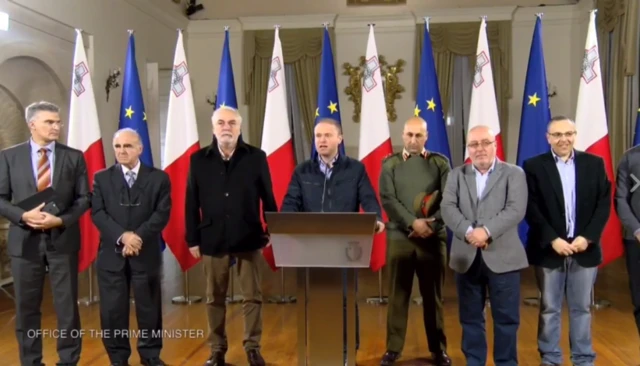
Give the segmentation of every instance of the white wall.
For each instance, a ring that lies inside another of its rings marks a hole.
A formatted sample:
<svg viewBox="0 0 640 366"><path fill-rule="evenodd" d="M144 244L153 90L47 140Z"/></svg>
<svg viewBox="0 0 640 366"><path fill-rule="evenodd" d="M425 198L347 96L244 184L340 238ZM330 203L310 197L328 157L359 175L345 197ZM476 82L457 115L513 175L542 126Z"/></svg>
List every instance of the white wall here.
<svg viewBox="0 0 640 366"><path fill-rule="evenodd" d="M395 102L399 120L390 124L393 144L398 148L401 144L401 125L403 120L411 115L415 103L413 99L414 81L415 23L421 23L424 16L431 16L431 23L477 21L480 15L487 15L489 20L513 20L513 58L512 67L513 97L509 103L509 119L507 159L513 162L516 158L523 88L536 12L543 12L545 52L548 82L555 87L558 95L551 100L552 114L563 114L574 115L580 71L587 25L590 0L577 5L534 7L509 7L437 9L426 12L406 12L401 14L379 15L317 14L299 16L279 16L245 17L227 20L209 20L191 21L188 33L188 57L194 82L194 95L199 124L202 143L210 143L210 106L205 103L206 96L213 96L217 87L218 71L224 37L224 25L231 26L231 51L239 103L243 104L242 43L242 29L273 29L273 24L279 24L284 28L319 28L323 22L330 22L335 28L334 52L336 59L336 69L346 147L349 155L356 156L360 125L352 122L353 105L343 91L348 82L348 77L342 74L342 66L346 61L354 65L365 51L368 32L367 23L375 23L378 52L386 56L389 63L401 58L407 62L399 80L406 90L400 99ZM255 143L260 139L249 135L249 141ZM250 119L244 106L245 119Z"/></svg>
<svg viewBox="0 0 640 366"><path fill-rule="evenodd" d="M111 92L109 102L106 102L105 82L110 69L123 68L126 53L128 29L135 29L137 63L143 89L147 84L146 63L158 63L160 69L171 68L177 35L176 28L185 27L189 19L181 15L182 8L168 1L146 0L92 0L88 1L68 0L0 0L0 10L10 14L10 28L8 32L0 32L0 64L13 57L26 56L37 58L47 65L59 79L65 90L64 117L68 106L75 35L74 28L82 28L86 35L85 43L92 68L92 77L108 163L114 160L110 144L112 134L117 130L122 87ZM160 164L160 133L158 119L148 121L155 165ZM145 107L151 96L145 88Z"/></svg>

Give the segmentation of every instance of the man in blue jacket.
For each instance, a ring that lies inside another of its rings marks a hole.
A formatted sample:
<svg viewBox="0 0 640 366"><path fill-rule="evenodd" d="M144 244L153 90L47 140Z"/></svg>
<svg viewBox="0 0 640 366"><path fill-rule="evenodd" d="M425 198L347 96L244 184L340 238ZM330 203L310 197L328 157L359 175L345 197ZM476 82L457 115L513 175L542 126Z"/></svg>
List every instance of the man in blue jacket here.
<svg viewBox="0 0 640 366"><path fill-rule="evenodd" d="M378 218L376 233L382 232L385 226L382 220L381 208L364 166L360 161L339 154L338 148L342 141L342 131L340 123L332 119L321 119L316 125L314 131L314 138L317 155L297 166L292 176L288 190L282 205L281 212L359 212L361 206L365 212L375 212ZM359 344L359 333L357 324L356 337L356 349ZM358 308L356 304L356 322L358 325ZM345 329L345 345L346 343L346 327Z"/></svg>

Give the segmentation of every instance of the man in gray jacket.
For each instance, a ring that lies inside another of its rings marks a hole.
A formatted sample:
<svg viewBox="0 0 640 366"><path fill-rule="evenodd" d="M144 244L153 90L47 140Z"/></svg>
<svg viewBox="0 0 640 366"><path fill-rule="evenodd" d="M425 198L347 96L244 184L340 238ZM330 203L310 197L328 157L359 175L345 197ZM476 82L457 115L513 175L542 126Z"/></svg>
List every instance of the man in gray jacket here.
<svg viewBox="0 0 640 366"><path fill-rule="evenodd" d="M638 189L640 186L640 146L636 146L626 151L621 160L617 170L617 183L614 202L617 213L621 220L624 227L625 236L624 241L626 262L629 279L629 283L636 325L640 333L640 193Z"/></svg>
<svg viewBox="0 0 640 366"><path fill-rule="evenodd" d="M500 161L496 156L496 137L488 126L476 126L470 130L467 139L467 146L472 164L455 167L448 176L441 205L441 216L454 235L451 248L449 265L456 273L460 320L463 331L462 348L468 366L485 365L487 360L487 346L485 336L485 319L483 311L488 290L494 324L494 365L499 366L514 366L518 364L517 353L517 333L519 325L520 290L520 270L528 266L526 253L518 235L518 225L525 215L528 195L525 175L520 167Z"/></svg>

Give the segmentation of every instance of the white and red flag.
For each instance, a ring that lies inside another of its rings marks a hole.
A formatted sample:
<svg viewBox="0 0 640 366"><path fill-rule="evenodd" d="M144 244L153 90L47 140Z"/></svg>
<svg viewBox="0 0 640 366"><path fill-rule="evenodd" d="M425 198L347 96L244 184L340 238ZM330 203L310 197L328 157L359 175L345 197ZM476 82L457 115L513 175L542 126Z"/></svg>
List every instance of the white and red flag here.
<svg viewBox="0 0 640 366"><path fill-rule="evenodd" d="M179 32L175 52L167 117L164 152L163 169L170 176L172 205L169 222L162 233L163 238L176 258L182 270L187 271L199 261L190 254L186 238L185 208L187 181L191 155L200 149L190 75L184 49L182 30Z"/></svg>
<svg viewBox="0 0 640 366"><path fill-rule="evenodd" d="M601 241L603 256L603 266L620 257L624 251L622 235L622 226L613 202L615 191L615 183L608 131L607 119L604 100L602 75L595 23L595 10L590 13L590 21L586 41L584 57L582 63L582 72L580 80L575 121L577 133L575 144L575 148L601 157L604 161L607 177L612 184L611 195L611 204L610 215L601 237Z"/></svg>
<svg viewBox="0 0 640 366"><path fill-rule="evenodd" d="M270 173L272 180L273 191L278 208L280 209L296 164L287 106L287 94L285 80L285 68L281 42L279 36L279 28L275 28L275 32L273 52L271 63L271 69L267 95L261 147L267 156ZM263 251L263 255L272 270L276 270L275 259L272 246L269 244Z"/></svg>
<svg viewBox="0 0 640 366"><path fill-rule="evenodd" d="M90 186L92 186L95 173L105 168L105 157L90 70L86 54L81 30L76 30L76 40L73 64L73 72L67 145L83 152L87 168L87 172ZM88 268L96 258L99 246L100 235L91 218L89 210L81 216L79 222L81 241L78 268L80 273Z"/></svg>
<svg viewBox="0 0 640 366"><path fill-rule="evenodd" d="M496 156L504 162L505 158L501 134L499 117L494 84L493 74L486 29L486 21L483 17L480 27L477 49L475 69L472 88L468 128L467 132L476 126L481 125L488 126L495 133L496 147ZM468 149L465 147L465 162L470 162Z"/></svg>
<svg viewBox="0 0 640 366"><path fill-rule="evenodd" d="M359 158L364 165L379 202L379 179L381 172L383 159L392 154L393 149L390 137L390 132L377 49L374 32L374 26L370 24L370 29L366 51L366 62L363 80L360 125ZM375 235L371 255L370 268L374 271L381 269L386 264L386 231ZM383 221L388 221L383 209Z"/></svg>

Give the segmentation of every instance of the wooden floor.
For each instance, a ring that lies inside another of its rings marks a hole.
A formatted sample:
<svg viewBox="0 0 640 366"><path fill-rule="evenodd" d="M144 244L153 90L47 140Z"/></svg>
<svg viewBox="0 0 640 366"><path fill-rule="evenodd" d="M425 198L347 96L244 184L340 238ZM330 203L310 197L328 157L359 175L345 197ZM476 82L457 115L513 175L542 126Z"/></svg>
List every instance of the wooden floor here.
<svg viewBox="0 0 640 366"><path fill-rule="evenodd" d="M593 321L594 348L597 353L596 365L611 366L639 365L640 361L640 342L633 318L624 263L620 259L600 272L596 288L596 297L611 300L612 307L594 312ZM162 357L169 365L201 365L210 354L204 339L207 333L205 308L202 303L188 306L171 304L171 297L182 294L182 278L170 253L165 253L164 293L164 329L194 329L191 337L165 339ZM269 365L295 366L296 362L296 318L295 305L265 304L263 308L264 328L262 346L264 355ZM358 354L358 365L378 365L380 357L385 352L386 307L366 304L366 296L375 296L378 292L378 275L370 272L362 272L360 279L361 348ZM80 307L82 326L86 335L83 341L83 350L80 365L109 365L109 361L101 342L96 333L99 328L99 304ZM0 291L0 366L19 365L17 345L14 336L14 313L12 300ZM402 365L428 365L426 340L421 322L421 307L412 304L406 344ZM521 310L521 323L518 340L520 365L539 365L536 341L537 323L537 308L523 305ZM449 342L449 351L455 365L464 365L464 359L460 349L461 329L458 322L456 295L451 273L449 272L445 289L446 331ZM247 365L241 342L243 325L240 305L231 305L228 314L228 334L230 345L226 361L232 365ZM49 288L43 306L43 329L54 329L56 324ZM266 273L264 280L265 296L280 294L280 274ZM201 268L196 266L190 273L190 288L193 295L202 295L203 278ZM532 273L529 269L524 272L522 283L522 297L533 296L537 293L534 285ZM55 338L45 338L44 362L51 366L58 361L55 352ZM568 345L567 316L564 312L562 349L565 353L565 365L570 365L568 358ZM488 311L488 338L490 350L492 346L491 319ZM131 365L139 365L139 359L134 346L131 361ZM295 278L287 277L285 289L293 289ZM135 330L135 316L132 309L131 326ZM86 285L80 291L86 295ZM87 277L83 274L81 278L86 281ZM10 285L7 290L12 293Z"/></svg>

